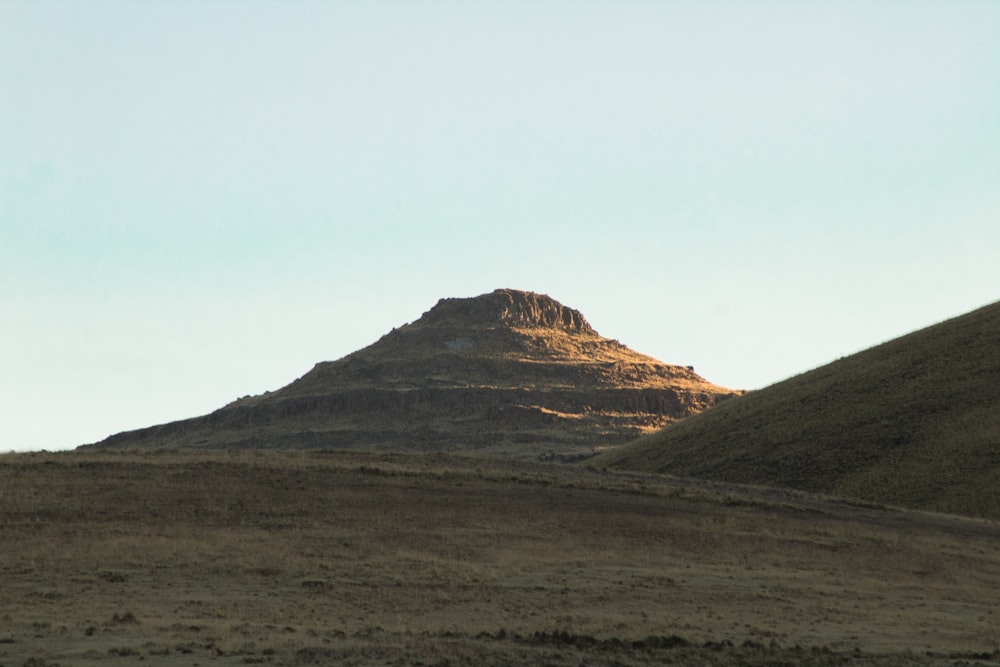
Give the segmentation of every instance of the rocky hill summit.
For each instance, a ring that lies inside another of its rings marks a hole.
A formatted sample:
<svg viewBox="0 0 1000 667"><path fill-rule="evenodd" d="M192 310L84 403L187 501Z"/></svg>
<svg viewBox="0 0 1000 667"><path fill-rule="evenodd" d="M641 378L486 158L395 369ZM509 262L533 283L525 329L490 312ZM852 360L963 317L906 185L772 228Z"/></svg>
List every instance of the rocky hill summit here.
<svg viewBox="0 0 1000 667"><path fill-rule="evenodd" d="M94 447L294 447L381 450L476 451L517 457L576 456L619 445L741 393L704 381L691 367L666 364L597 334L581 313L545 295L506 288L476 297L443 299L416 321L394 329L373 344L336 361L321 362L302 377L277 391L241 399L205 416L114 435Z"/></svg>
<svg viewBox="0 0 1000 667"><path fill-rule="evenodd" d="M447 324L473 326L492 323L511 328L551 328L596 335L596 333L579 311L567 307L546 295L507 289L498 289L491 293L472 298L453 298L441 299L436 306L422 316L419 323L426 326L441 326Z"/></svg>

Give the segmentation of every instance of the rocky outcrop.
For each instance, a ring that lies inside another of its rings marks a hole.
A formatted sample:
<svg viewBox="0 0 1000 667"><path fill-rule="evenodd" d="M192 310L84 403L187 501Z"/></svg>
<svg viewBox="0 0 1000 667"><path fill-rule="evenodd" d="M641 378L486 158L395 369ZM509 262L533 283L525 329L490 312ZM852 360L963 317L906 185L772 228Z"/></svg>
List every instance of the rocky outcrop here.
<svg viewBox="0 0 1000 667"><path fill-rule="evenodd" d="M511 327L534 328L553 328L582 333L595 333L584 317L579 311L564 306L549 296L509 289L498 289L491 293L473 298L443 298L429 311L423 315L420 321L427 325L438 326L446 324L469 324L482 325L497 324Z"/></svg>
<svg viewBox="0 0 1000 667"><path fill-rule="evenodd" d="M443 299L416 321L393 330L374 344L336 361L319 363L304 376L275 392L242 399L205 416L116 435L96 445L104 447L322 447L375 449L472 450L527 457L550 453L575 454L620 445L639 435L708 408L736 394L696 375L690 367L665 364L598 335L581 313L545 295L504 289L473 298Z"/></svg>

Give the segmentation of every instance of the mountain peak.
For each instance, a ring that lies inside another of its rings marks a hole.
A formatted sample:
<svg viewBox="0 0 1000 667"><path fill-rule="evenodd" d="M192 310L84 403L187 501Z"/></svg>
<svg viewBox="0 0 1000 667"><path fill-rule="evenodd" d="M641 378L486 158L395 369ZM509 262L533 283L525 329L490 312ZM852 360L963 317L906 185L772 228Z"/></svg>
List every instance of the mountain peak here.
<svg viewBox="0 0 1000 667"><path fill-rule="evenodd" d="M579 311L565 306L547 295L511 289L497 289L492 292L471 298L443 298L417 321L422 324L454 324L486 326L497 325L509 328L550 328L582 333L596 333Z"/></svg>
<svg viewBox="0 0 1000 667"><path fill-rule="evenodd" d="M521 458L555 453L561 456L589 455L596 449L621 445L641 434L703 410L738 393L704 380L689 367L664 363L596 333L581 314L546 295L509 289L501 289L475 297L442 299L417 321L395 328L374 343L340 359L317 363L309 372L277 391L238 399L208 415L113 436L97 446L214 447L308 447L362 449L489 452Z"/></svg>

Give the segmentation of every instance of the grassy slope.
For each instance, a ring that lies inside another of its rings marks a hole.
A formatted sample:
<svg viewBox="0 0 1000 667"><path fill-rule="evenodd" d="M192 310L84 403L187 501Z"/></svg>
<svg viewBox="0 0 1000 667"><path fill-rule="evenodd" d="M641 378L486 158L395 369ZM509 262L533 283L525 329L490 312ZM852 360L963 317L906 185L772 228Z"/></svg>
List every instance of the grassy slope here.
<svg viewBox="0 0 1000 667"><path fill-rule="evenodd" d="M855 496L876 501L934 510L1000 518L1000 370L1000 304L995 304L913 333L766 388L687 419L592 461L597 465L785 487Z"/></svg>
<svg viewBox="0 0 1000 667"><path fill-rule="evenodd" d="M450 457L258 451L257 452L97 452L0 456L0 664L143 665L339 664L580 665L859 665L951 664L950 653L1000 658L995 593L1000 585L1000 528L987 521L908 511L883 510L800 494L656 476Z"/></svg>

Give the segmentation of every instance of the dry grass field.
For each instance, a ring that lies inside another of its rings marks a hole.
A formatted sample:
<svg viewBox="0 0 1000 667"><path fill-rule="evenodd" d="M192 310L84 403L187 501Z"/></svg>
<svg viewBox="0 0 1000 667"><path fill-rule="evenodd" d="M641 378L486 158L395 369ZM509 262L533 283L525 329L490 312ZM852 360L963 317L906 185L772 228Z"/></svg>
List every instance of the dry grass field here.
<svg viewBox="0 0 1000 667"><path fill-rule="evenodd" d="M459 457L319 452L83 452L0 456L0 665L430 665L809 665L996 664L1000 659L1000 526L995 522L888 508L798 493L647 475Z"/></svg>

